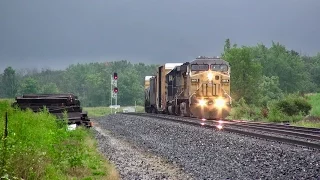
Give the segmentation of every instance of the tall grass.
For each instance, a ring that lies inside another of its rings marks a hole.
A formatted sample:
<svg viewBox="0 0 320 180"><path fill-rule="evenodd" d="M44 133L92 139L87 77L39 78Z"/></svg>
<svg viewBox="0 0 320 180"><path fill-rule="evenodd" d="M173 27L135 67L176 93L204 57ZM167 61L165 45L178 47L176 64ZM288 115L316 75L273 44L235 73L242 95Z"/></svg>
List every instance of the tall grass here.
<svg viewBox="0 0 320 180"><path fill-rule="evenodd" d="M315 94L308 96L308 100L312 106L312 108L310 114L311 116L315 116L320 117L320 94L318 93L319 94Z"/></svg>
<svg viewBox="0 0 320 180"><path fill-rule="evenodd" d="M316 128L320 128L320 121L318 122L316 122L305 120L297 122L296 122L292 125L297 126L305 127Z"/></svg>
<svg viewBox="0 0 320 180"><path fill-rule="evenodd" d="M318 93L316 94L312 94L308 96L307 97L308 101L312 106L312 108L310 112L310 116L309 116L302 121L300 121L293 124L297 126L309 127L316 128L320 128L320 94Z"/></svg>
<svg viewBox="0 0 320 180"><path fill-rule="evenodd" d="M79 128L73 131L68 131L66 122L61 121L57 122L56 118L52 115L45 111L38 113L34 113L31 111L23 111L11 108L8 101L0 101L0 132L2 137L4 130L4 125L3 120L5 112L8 112L8 138L1 138L0 153L1 160L0 169L0 178L9 179L21 178L26 179L69 179L73 178L106 179L110 178L109 172L114 171L112 166L106 162L96 149L95 142L89 130L83 128ZM118 179L117 175L113 173L112 177Z"/></svg>

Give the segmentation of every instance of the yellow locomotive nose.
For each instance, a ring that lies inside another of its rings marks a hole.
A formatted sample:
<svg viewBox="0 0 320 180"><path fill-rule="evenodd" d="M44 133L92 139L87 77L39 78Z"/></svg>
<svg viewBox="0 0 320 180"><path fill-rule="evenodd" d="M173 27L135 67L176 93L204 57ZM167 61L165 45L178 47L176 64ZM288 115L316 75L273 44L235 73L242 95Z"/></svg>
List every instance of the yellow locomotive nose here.
<svg viewBox="0 0 320 180"><path fill-rule="evenodd" d="M213 74L210 72L208 72L207 76L209 81L212 81L213 77Z"/></svg>

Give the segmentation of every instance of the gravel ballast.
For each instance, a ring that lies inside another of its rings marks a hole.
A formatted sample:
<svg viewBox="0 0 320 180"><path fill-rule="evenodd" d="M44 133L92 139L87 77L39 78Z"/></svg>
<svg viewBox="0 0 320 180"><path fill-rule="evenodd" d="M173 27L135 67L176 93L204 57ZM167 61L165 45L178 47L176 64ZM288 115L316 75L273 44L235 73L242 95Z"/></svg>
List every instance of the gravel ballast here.
<svg viewBox="0 0 320 180"><path fill-rule="evenodd" d="M320 151L295 146L266 140L253 138L231 133L221 132L215 130L147 117L140 117L121 114L115 114L95 120L98 124L96 137L97 137L101 151L116 165L121 175L125 179L171 179L190 179L189 174L195 179L320 179ZM156 167L151 172L147 171L143 171L147 166L140 167L142 158L151 166ZM129 147L129 151L123 150Z"/></svg>
<svg viewBox="0 0 320 180"><path fill-rule="evenodd" d="M146 152L135 146L126 142L126 141L113 137L109 132L100 128L98 124L94 128L95 132L95 136L98 141L98 146L101 152L107 156L109 160L113 162L117 168L122 179L126 179L130 180L135 179L147 179L145 180L154 179L191 179L190 175L188 175L181 171L177 166L167 163L160 157L155 156Z"/></svg>

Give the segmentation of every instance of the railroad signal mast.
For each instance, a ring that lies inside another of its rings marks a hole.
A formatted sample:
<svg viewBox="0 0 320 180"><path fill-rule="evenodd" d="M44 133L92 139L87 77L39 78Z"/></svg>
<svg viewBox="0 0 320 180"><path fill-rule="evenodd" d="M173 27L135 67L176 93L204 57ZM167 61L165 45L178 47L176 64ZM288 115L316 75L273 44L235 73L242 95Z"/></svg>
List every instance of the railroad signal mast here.
<svg viewBox="0 0 320 180"><path fill-rule="evenodd" d="M118 105L117 104L117 99L118 89L117 84L118 76L116 72L114 72L112 76L111 74L111 96L110 101L111 99L111 106L110 104L111 109L111 113L113 108L117 109ZM113 104L113 99L115 100L115 104Z"/></svg>

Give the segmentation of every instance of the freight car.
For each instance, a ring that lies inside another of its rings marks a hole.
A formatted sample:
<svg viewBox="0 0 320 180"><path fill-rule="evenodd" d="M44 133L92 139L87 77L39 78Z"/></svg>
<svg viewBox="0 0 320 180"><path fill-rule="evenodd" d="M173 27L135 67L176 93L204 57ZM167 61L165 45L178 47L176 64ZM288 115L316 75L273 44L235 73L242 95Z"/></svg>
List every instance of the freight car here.
<svg viewBox="0 0 320 180"><path fill-rule="evenodd" d="M68 117L68 124L73 124L80 125L88 127L92 127L92 123L88 117L87 113L82 111L78 97L71 93L65 94L25 94L20 97L16 97L16 102L13 103L12 106L16 106L23 110L30 109L34 112L38 112L42 111L45 107L49 112L57 117L57 118L62 119L63 117L63 113L66 112Z"/></svg>
<svg viewBox="0 0 320 180"><path fill-rule="evenodd" d="M192 61L184 63L167 63L159 67L155 75L145 77L145 111L148 113L161 113L209 119L216 119L225 118L230 114L232 99L230 95L230 66L228 62L218 57L208 57L200 56Z"/></svg>

